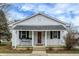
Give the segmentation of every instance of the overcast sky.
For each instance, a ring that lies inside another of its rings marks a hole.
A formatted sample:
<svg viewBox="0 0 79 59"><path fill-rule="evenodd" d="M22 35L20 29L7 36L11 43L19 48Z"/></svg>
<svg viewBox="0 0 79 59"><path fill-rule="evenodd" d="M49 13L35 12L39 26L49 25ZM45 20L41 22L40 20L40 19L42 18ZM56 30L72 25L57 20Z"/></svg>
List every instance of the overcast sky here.
<svg viewBox="0 0 79 59"><path fill-rule="evenodd" d="M71 22L75 24L73 25L78 25L79 27L79 4L75 3L77 4L73 3L75 4L70 3L72 4L64 3L66 4L55 3L49 4L51 3L30 3L32 4L28 3L24 4L25 3L20 3L16 4L13 4L6 9L7 10L9 11L7 13L9 14L7 16L9 20L12 20L21 19L25 18L34 14L34 13L43 12L49 15L50 16L54 17L58 19L66 22Z"/></svg>

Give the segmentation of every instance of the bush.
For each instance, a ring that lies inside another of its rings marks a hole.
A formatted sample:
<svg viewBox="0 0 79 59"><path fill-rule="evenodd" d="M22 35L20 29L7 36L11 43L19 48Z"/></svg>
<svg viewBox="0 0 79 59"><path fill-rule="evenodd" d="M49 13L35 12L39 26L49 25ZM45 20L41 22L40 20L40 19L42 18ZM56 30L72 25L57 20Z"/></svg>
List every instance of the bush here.
<svg viewBox="0 0 79 59"><path fill-rule="evenodd" d="M69 49L73 48L77 43L77 39L75 39L75 34L71 31L69 32L68 33L65 38L65 40L66 48Z"/></svg>

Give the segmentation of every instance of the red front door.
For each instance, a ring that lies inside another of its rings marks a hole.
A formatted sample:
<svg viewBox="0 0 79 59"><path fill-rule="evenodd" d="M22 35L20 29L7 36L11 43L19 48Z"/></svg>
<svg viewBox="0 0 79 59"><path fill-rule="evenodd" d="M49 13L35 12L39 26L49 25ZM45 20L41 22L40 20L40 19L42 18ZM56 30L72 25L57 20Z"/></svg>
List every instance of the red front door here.
<svg viewBox="0 0 79 59"><path fill-rule="evenodd" d="M42 44L41 43L41 37L42 39L41 34L43 33L39 32L38 33L38 43Z"/></svg>

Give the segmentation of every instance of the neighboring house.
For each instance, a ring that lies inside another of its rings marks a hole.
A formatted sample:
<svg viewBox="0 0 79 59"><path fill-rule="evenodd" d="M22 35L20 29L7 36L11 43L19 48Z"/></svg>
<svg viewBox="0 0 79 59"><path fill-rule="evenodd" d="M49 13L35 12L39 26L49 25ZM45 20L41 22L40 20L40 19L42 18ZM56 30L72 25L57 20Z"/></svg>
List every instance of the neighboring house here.
<svg viewBox="0 0 79 59"><path fill-rule="evenodd" d="M66 27L66 23L61 22L63 21L58 20L55 18L53 18L47 15L47 14L42 13L38 13L34 15L32 15L32 16L20 21L14 22L16 23L11 24L12 36L12 46L16 48L18 46L33 46L31 47L38 46L46 46L44 47L49 46L61 46L65 45L64 35L65 37L67 33Z"/></svg>

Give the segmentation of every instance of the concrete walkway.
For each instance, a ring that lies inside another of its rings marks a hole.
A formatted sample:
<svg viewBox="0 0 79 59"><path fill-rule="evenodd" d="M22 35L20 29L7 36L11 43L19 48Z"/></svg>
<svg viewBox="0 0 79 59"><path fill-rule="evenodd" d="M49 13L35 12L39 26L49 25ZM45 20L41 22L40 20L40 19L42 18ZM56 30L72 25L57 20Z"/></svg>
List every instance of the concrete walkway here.
<svg viewBox="0 0 79 59"><path fill-rule="evenodd" d="M44 56L42 55L46 56L46 54L47 56L46 51L34 51L33 50L32 55L37 56Z"/></svg>

